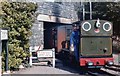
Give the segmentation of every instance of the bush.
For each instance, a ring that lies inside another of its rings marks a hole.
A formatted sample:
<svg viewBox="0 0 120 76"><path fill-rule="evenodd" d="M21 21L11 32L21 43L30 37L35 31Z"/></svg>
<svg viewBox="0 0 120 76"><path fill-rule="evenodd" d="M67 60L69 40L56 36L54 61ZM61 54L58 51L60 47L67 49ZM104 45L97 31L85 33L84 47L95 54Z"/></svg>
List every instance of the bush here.
<svg viewBox="0 0 120 76"><path fill-rule="evenodd" d="M34 12L36 11L37 5L33 3L27 3L13 2L11 3L5 2L3 3L2 4L3 15L2 18L2 23L1 28L8 28L9 30L9 34L8 32L9 40L8 38L9 43L8 46L9 50L8 48L9 54L9 69L14 70L12 69L18 68L18 67L25 59L25 58L29 56L29 38L31 34L31 31L30 30L32 26L32 24L34 20ZM4 56L5 54L4 49L2 53L3 57L3 63L5 60ZM3 70L4 68L4 62L3 64Z"/></svg>

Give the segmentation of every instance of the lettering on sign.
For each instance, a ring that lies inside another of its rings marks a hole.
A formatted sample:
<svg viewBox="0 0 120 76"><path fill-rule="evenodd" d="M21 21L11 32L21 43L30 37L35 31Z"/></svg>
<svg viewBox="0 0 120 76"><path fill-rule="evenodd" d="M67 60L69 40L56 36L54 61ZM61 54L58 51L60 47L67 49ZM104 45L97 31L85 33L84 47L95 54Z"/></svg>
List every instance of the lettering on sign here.
<svg viewBox="0 0 120 76"><path fill-rule="evenodd" d="M44 50L46 51L38 51L37 54L38 57L52 57L52 52L53 54L52 50L48 51Z"/></svg>

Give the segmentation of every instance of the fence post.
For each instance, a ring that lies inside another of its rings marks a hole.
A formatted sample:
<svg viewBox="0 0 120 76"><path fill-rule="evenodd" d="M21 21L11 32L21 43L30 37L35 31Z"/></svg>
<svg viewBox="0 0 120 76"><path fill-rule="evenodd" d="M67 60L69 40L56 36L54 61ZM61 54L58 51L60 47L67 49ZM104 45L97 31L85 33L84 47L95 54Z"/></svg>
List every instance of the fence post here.
<svg viewBox="0 0 120 76"><path fill-rule="evenodd" d="M53 53L53 67L55 67L55 49L54 48L52 49Z"/></svg>
<svg viewBox="0 0 120 76"><path fill-rule="evenodd" d="M32 52L30 52L30 56L29 63L31 67L32 65Z"/></svg>

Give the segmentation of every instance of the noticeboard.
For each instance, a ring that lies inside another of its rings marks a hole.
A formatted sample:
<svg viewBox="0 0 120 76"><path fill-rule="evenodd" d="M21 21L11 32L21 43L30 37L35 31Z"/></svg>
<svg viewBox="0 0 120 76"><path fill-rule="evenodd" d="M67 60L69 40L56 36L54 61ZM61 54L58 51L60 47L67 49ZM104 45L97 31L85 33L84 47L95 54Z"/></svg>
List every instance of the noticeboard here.
<svg viewBox="0 0 120 76"><path fill-rule="evenodd" d="M0 29L0 39L3 40L8 40L8 30Z"/></svg>

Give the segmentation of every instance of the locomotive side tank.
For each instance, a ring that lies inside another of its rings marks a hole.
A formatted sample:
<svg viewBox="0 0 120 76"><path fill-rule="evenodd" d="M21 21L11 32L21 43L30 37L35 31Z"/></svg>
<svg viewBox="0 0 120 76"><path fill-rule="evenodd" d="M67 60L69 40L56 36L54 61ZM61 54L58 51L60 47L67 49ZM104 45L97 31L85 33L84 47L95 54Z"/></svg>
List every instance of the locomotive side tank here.
<svg viewBox="0 0 120 76"><path fill-rule="evenodd" d="M80 66L100 66L109 65L113 65L112 49L112 37L113 27L111 22L105 20L101 20L97 19L99 20L86 20L81 22L80 27L81 25L80 34L81 32L80 39L80 43L79 47L80 45L79 53L80 59L79 57Z"/></svg>

